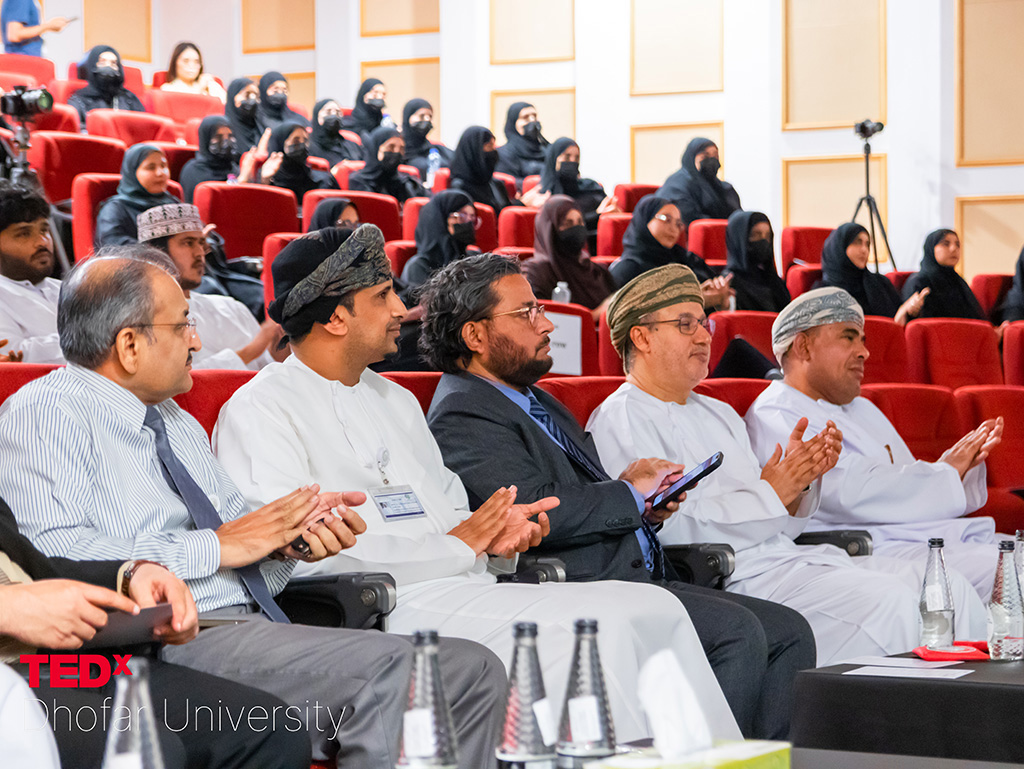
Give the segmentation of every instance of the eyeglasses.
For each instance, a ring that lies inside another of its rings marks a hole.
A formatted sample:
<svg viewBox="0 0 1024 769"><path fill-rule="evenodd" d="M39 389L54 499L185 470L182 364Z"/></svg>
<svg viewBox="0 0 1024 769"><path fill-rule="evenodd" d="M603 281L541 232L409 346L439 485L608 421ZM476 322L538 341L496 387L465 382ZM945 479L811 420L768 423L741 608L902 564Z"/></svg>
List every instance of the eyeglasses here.
<svg viewBox="0 0 1024 769"><path fill-rule="evenodd" d="M656 214L653 218L674 226L679 229L682 229L685 225L683 221L677 218L670 217L664 214Z"/></svg>
<svg viewBox="0 0 1024 769"><path fill-rule="evenodd" d="M675 324L681 334L689 336L695 334L698 326L703 327L709 334L713 334L715 329L715 321L711 318L705 317L699 319L690 315L684 315L670 320L650 321L642 325L650 326L662 324Z"/></svg>
<svg viewBox="0 0 1024 769"><path fill-rule="evenodd" d="M526 318L532 325L536 326L537 321L545 317L545 310L544 306L534 304L529 306L505 312L492 314L488 319L492 319L502 316L517 316L521 318Z"/></svg>
<svg viewBox="0 0 1024 769"><path fill-rule="evenodd" d="M475 214L468 214L461 212L453 212L448 218L450 223L472 223L475 229L479 229L482 223L482 219Z"/></svg>
<svg viewBox="0 0 1024 769"><path fill-rule="evenodd" d="M138 328L146 328L169 327L180 333L186 332L190 335L195 335L197 327L197 322L195 318L190 318L186 321L181 323L162 323L140 324L133 327Z"/></svg>

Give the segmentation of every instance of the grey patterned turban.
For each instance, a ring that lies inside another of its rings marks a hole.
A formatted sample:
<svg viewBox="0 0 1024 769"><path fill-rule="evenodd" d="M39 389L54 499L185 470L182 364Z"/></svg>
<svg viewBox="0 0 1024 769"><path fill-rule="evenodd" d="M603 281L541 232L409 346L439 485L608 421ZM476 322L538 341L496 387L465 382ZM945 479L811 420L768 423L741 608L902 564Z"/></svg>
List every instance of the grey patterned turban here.
<svg viewBox="0 0 1024 769"><path fill-rule="evenodd" d="M864 313L859 303L844 289L833 287L824 287L801 294L780 312L772 326L772 349L779 362L794 340L798 333L820 326L835 323L853 323L862 329L864 325Z"/></svg>

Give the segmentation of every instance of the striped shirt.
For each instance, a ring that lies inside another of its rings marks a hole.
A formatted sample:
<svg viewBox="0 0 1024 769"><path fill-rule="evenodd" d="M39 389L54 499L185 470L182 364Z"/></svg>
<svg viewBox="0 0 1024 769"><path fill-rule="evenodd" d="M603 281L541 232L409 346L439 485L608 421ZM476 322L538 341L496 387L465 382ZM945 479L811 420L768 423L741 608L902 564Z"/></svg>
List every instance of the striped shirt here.
<svg viewBox="0 0 1024 769"><path fill-rule="evenodd" d="M143 425L146 407L133 393L99 374L71 364L23 387L0 408L0 494L16 512L19 528L44 554L80 560L145 559L160 562L189 584L200 612L252 602L239 577L230 569L220 569L220 543L214 531L196 528L183 501L169 486L160 468L152 431ZM241 493L214 457L202 426L170 399L158 405L173 451L208 497L223 520L232 520L249 512ZM289 578L295 562L264 559L260 566L272 594L280 593Z"/></svg>

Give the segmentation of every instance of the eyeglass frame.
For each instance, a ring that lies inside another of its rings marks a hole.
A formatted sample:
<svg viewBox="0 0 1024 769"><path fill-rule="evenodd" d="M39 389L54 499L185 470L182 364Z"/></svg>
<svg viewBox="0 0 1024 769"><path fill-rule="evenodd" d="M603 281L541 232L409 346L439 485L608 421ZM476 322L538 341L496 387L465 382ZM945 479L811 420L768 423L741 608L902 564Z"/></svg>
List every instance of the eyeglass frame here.
<svg viewBox="0 0 1024 769"><path fill-rule="evenodd" d="M471 216L460 211L455 211L449 214L446 221L451 220L454 216L457 223L468 223L472 221L474 225L474 229L479 230L482 225L482 218L474 212L472 220L467 217Z"/></svg>
<svg viewBox="0 0 1024 769"><path fill-rule="evenodd" d="M679 333L686 336L693 336L696 332L698 326L703 327L709 334L713 334L715 329L715 322L714 318L705 315L703 319L699 319L691 315L683 315L676 318L666 320L646 321L639 325L649 326L672 323L676 324ZM683 326L684 322L690 322L694 324L691 331L684 331Z"/></svg>
<svg viewBox="0 0 1024 769"><path fill-rule="evenodd" d="M540 304L533 304L533 305L499 313L494 313L484 318L486 320L492 320L498 317L516 315L527 319L532 326L536 327L538 319L546 317L546 308Z"/></svg>
<svg viewBox="0 0 1024 769"><path fill-rule="evenodd" d="M186 330L193 336L197 334L197 319L193 317L189 317L186 321L179 323L161 323L135 324L130 328L145 328L168 327L174 328L180 333Z"/></svg>
<svg viewBox="0 0 1024 769"><path fill-rule="evenodd" d="M658 220L667 224L673 225L681 230L686 228L686 225L681 218L671 219L665 214L657 213L653 218Z"/></svg>

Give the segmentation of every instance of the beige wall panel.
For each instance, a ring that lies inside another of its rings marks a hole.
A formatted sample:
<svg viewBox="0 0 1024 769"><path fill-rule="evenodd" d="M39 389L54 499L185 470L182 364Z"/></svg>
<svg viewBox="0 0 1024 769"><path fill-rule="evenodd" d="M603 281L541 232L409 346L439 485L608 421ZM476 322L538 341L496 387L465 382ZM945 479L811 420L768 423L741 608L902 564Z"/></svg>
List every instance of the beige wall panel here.
<svg viewBox="0 0 1024 769"><path fill-rule="evenodd" d="M361 36L365 37L406 34L433 33L439 31L439 0L360 0Z"/></svg>
<svg viewBox="0 0 1024 769"><path fill-rule="evenodd" d="M1024 163L1024 133L1019 129L1024 122L1024 83L1018 75L1024 70L1024 49L1021 45L1021 33L1024 28L1024 3L1019 0L959 0L957 7L957 165L990 165Z"/></svg>
<svg viewBox="0 0 1024 769"><path fill-rule="evenodd" d="M724 123L708 123L680 124L645 126L631 126L631 179L632 183L662 184L666 178L680 168L681 155L692 138L703 137L713 140L718 147L723 168L719 172L720 177L724 174L725 157L723 143Z"/></svg>
<svg viewBox="0 0 1024 769"><path fill-rule="evenodd" d="M1010 196L956 197L956 217L955 226L961 239L962 248L961 269L968 282L975 274L1014 274L1017 259L1024 241L1024 195Z"/></svg>
<svg viewBox="0 0 1024 769"><path fill-rule="evenodd" d="M863 155L833 157L783 159L783 226L808 226L835 227L844 222L849 221L859 198L864 194L864 176ZM886 155L876 154L871 157L871 190L878 203L883 223L887 225ZM866 207L862 207L857 221L870 228ZM884 245L878 259L887 261ZM904 262L897 260L901 269L910 268Z"/></svg>
<svg viewBox="0 0 1024 769"><path fill-rule="evenodd" d="M434 130L430 138L437 140L440 134L441 121L443 116L440 110L440 60L436 58L363 62L361 66L361 79L374 77L383 81L387 89L387 110L397 126L401 126L402 118L402 110L406 102L413 98L422 98L430 102L435 111L433 120Z"/></svg>
<svg viewBox="0 0 1024 769"><path fill-rule="evenodd" d="M515 102L523 101L534 105L538 112L538 117L542 125L542 133L551 143L562 136L575 137L575 88L533 91L491 91L491 129L497 139L498 146L505 144L504 126L508 108Z"/></svg>
<svg viewBox="0 0 1024 769"><path fill-rule="evenodd" d="M242 0L242 53L252 53L315 49L315 0Z"/></svg>
<svg viewBox="0 0 1024 769"><path fill-rule="evenodd" d="M84 45L86 51L97 45L109 45L116 49L123 60L147 62L152 61L151 42L151 2L135 2L127 3L122 0L83 0L82 10Z"/></svg>
<svg viewBox="0 0 1024 769"><path fill-rule="evenodd" d="M283 73L289 82L289 101L303 105L311 115L316 99L316 79L315 72L302 72L298 73ZM255 78L256 82L260 78Z"/></svg>
<svg viewBox="0 0 1024 769"><path fill-rule="evenodd" d="M783 0L784 24L783 129L794 129L852 125L866 118L885 121L885 0Z"/></svg>
<svg viewBox="0 0 1024 769"><path fill-rule="evenodd" d="M720 91L723 87L723 0L632 0L631 35L631 95ZM685 65L681 65L680 52L685 44Z"/></svg>
<svg viewBox="0 0 1024 769"><path fill-rule="evenodd" d="M575 59L574 42L574 0L490 0L490 64L505 64L571 60Z"/></svg>

